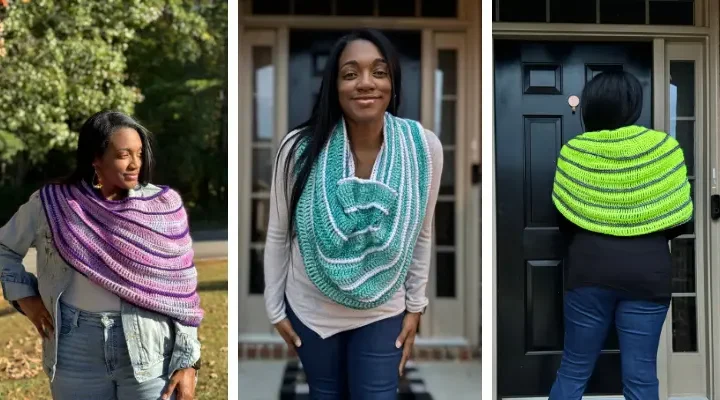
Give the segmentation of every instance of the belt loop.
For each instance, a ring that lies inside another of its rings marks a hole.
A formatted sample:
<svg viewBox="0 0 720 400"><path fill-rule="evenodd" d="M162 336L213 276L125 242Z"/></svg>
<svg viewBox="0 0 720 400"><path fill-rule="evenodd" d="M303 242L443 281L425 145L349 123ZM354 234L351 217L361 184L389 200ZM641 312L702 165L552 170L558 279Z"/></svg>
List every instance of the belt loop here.
<svg viewBox="0 0 720 400"><path fill-rule="evenodd" d="M79 317L80 311L76 309L73 309L73 314L74 312L72 323L74 327L79 327Z"/></svg>

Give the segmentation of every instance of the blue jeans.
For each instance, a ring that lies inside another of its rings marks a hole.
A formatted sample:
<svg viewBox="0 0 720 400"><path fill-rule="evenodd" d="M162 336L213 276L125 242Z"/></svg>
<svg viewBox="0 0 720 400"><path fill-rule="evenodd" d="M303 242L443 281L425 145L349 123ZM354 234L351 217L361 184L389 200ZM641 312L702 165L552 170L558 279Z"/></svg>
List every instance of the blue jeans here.
<svg viewBox="0 0 720 400"><path fill-rule="evenodd" d="M614 320L619 340L623 388L623 395L628 400L651 400L659 398L659 383L657 377L657 353L661 331L669 306L658 302L627 299L621 294L614 290L595 287L585 287L567 291L564 300L565 335L563 356L556 380L551 390L549 400L580 400L583 394L607 335L608 331Z"/></svg>
<svg viewBox="0 0 720 400"><path fill-rule="evenodd" d="M396 400L399 381L398 370L403 350L395 347L395 342L401 331L404 313L353 330L345 331L324 339L300 322L288 305L287 308L288 317L293 328L303 343L297 352L306 375L312 400Z"/></svg>
<svg viewBox="0 0 720 400"><path fill-rule="evenodd" d="M120 313L91 313L79 310L61 303L61 325L59 335L58 356L56 374L50 386L54 400L159 400L168 382L167 374L139 384L134 376L123 330Z"/></svg>

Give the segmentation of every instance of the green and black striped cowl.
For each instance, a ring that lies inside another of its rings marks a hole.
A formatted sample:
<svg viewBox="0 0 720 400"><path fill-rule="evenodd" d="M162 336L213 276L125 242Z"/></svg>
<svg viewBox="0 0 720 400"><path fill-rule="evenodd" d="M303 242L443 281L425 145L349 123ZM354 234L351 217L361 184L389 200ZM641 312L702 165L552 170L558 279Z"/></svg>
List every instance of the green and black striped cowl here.
<svg viewBox="0 0 720 400"><path fill-rule="evenodd" d="M557 164L552 197L556 208L570 221L581 228L594 232L616 236L637 236L669 229L689 221L694 213L691 194L683 152L678 142L668 134L638 126L631 126L609 131L587 132L572 139L561 150Z"/></svg>

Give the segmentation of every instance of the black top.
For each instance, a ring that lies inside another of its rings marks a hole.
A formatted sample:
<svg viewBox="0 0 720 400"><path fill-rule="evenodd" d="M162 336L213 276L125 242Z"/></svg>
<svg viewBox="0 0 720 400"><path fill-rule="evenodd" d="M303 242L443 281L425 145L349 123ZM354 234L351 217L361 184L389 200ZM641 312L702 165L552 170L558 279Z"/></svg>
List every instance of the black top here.
<svg viewBox="0 0 720 400"><path fill-rule="evenodd" d="M663 231L641 236L629 237L619 237L596 233L581 228L566 219L561 213L557 212L560 229L567 245L565 261L568 273L566 284L568 290L585 286L597 286L615 289L623 292L631 298L669 303L672 291L672 265L668 241L684 233L691 222Z"/></svg>

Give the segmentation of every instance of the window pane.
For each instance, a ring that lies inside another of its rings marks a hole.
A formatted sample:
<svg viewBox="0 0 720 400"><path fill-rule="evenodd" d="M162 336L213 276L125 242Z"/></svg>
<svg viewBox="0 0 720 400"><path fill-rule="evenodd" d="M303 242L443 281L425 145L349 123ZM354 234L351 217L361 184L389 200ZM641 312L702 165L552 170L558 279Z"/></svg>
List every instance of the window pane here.
<svg viewBox="0 0 720 400"><path fill-rule="evenodd" d="M252 13L259 15L286 15L290 13L290 0L252 0Z"/></svg>
<svg viewBox="0 0 720 400"><path fill-rule="evenodd" d="M409 17L415 16L415 0L394 0L390 1L386 0L378 0L379 15L382 16Z"/></svg>
<svg viewBox="0 0 720 400"><path fill-rule="evenodd" d="M330 0L294 0L295 4L294 9L294 14L299 15L331 15L332 11L331 4Z"/></svg>
<svg viewBox="0 0 720 400"><path fill-rule="evenodd" d="M438 201L436 204L434 219L435 231L435 239L436 245L445 246L455 246L455 203L452 201Z"/></svg>
<svg viewBox="0 0 720 400"><path fill-rule="evenodd" d="M600 0L600 19L601 23L624 24L645 24L646 20L645 15L645 0Z"/></svg>
<svg viewBox="0 0 720 400"><path fill-rule="evenodd" d="M457 0L422 0L421 7L423 17L436 17L453 18L457 17Z"/></svg>
<svg viewBox="0 0 720 400"><path fill-rule="evenodd" d="M264 290L264 273L263 269L264 261L264 249L251 249L250 259L249 294L263 294Z"/></svg>
<svg viewBox="0 0 720 400"><path fill-rule="evenodd" d="M372 16L374 11L373 0L337 0L337 11L338 15L355 16Z"/></svg>
<svg viewBox="0 0 720 400"><path fill-rule="evenodd" d="M679 117L695 117L695 102L694 69L695 71L694 61L670 61L670 107L671 119L676 116Z"/></svg>
<svg viewBox="0 0 720 400"><path fill-rule="evenodd" d="M437 55L438 57L438 71L436 71L436 79L438 79L438 85L442 90L437 92L439 93L452 95L457 93L457 52L454 50L439 50Z"/></svg>
<svg viewBox="0 0 720 400"><path fill-rule="evenodd" d="M499 5L500 9L500 22L546 22L546 8L545 1L531 0L502 0Z"/></svg>
<svg viewBox="0 0 720 400"><path fill-rule="evenodd" d="M253 166L252 173L252 191L257 193L260 192L269 192L272 178L272 169L274 161L270 149L253 149L253 158L252 162Z"/></svg>
<svg viewBox="0 0 720 400"><path fill-rule="evenodd" d="M695 293L696 288L695 259L695 239L676 239L671 242L671 256L673 268L672 277L672 293Z"/></svg>
<svg viewBox="0 0 720 400"><path fill-rule="evenodd" d="M456 297L456 286L455 282L456 278L455 269L455 252L436 252L436 279L437 283L436 288L436 297Z"/></svg>
<svg viewBox="0 0 720 400"><path fill-rule="evenodd" d="M664 1L650 0L650 23L658 25L693 25L694 21L694 7L693 0L682 0Z"/></svg>
<svg viewBox="0 0 720 400"><path fill-rule="evenodd" d="M253 82L254 103L253 118L253 138L257 141L271 141L274 130L274 67L272 64L272 47L254 47L252 52L254 77Z"/></svg>
<svg viewBox="0 0 720 400"><path fill-rule="evenodd" d="M694 175L695 165L694 150L695 152L694 143L694 128L695 124L694 121L676 121L673 126L671 121L671 130L670 135L675 137L679 143L683 151L688 172L688 175Z"/></svg>
<svg viewBox="0 0 720 400"><path fill-rule="evenodd" d="M268 228L269 218L269 199L253 199L252 202L251 241L261 243L265 242Z"/></svg>
<svg viewBox="0 0 720 400"><path fill-rule="evenodd" d="M677 297L672 299L672 339L674 352L695 352L698 350L697 339L697 321L696 298L692 297Z"/></svg>
<svg viewBox="0 0 720 400"><path fill-rule="evenodd" d="M575 0L550 0L550 22L557 23L596 23L596 2L593 0L585 0L581 1Z"/></svg>
<svg viewBox="0 0 720 400"><path fill-rule="evenodd" d="M454 195L455 191L454 183L455 181L455 164L454 155L455 155L453 150L444 150L443 170L441 177L441 186L439 190L439 194L444 195Z"/></svg>
<svg viewBox="0 0 720 400"><path fill-rule="evenodd" d="M435 132L438 136L444 145L455 145L456 129L456 100L446 100L441 102L441 106L440 113L436 112L436 125Z"/></svg>

